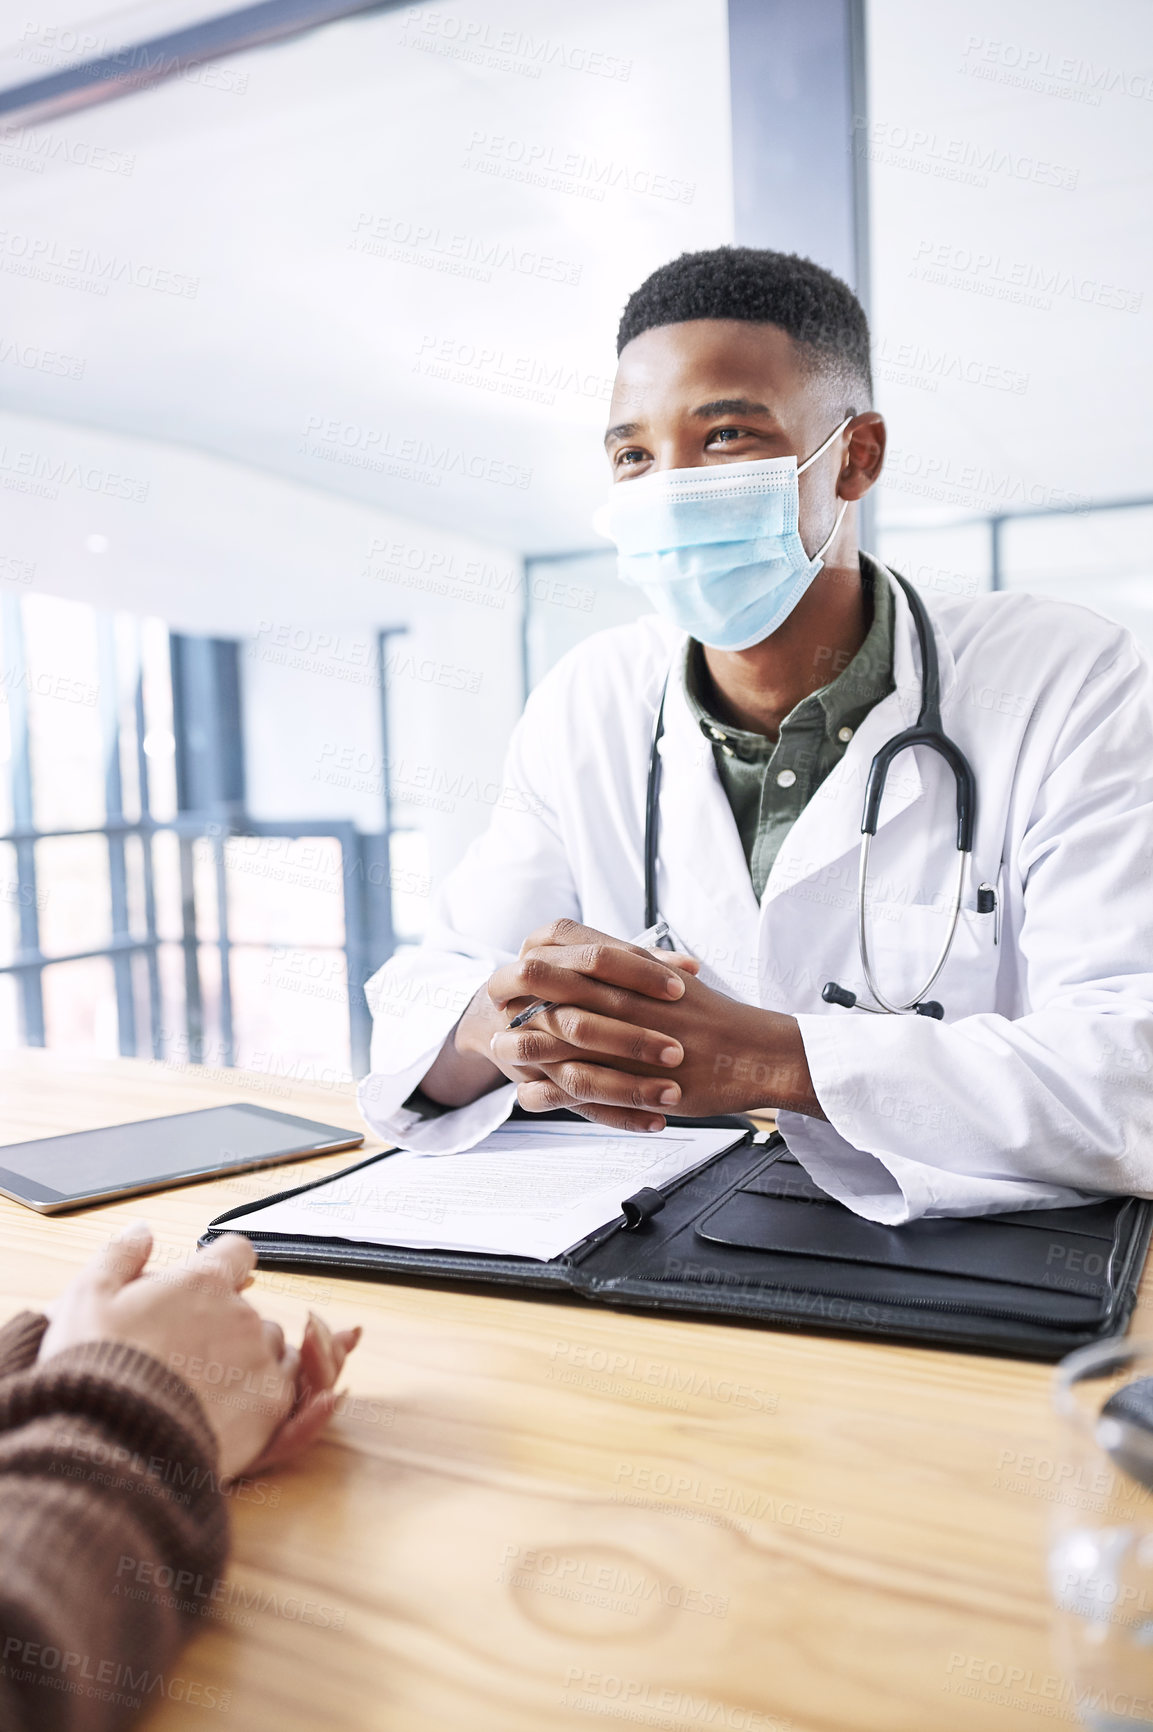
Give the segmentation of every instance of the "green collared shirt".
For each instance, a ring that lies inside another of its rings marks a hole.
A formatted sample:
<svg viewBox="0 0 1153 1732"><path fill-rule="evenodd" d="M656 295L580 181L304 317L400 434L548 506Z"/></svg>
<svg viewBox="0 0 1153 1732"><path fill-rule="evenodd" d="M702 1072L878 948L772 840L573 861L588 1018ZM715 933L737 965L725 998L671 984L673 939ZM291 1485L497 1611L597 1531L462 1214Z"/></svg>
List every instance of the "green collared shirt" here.
<svg viewBox="0 0 1153 1732"><path fill-rule="evenodd" d="M829 684L799 702L783 721L776 739L718 720L716 695L701 645L691 639L686 648L683 667L684 691L691 712L713 746L718 772L735 819L758 901L786 835L818 787L840 760L857 728L874 706L894 690L893 665L894 610L892 584L877 564L863 554L860 565L872 611L871 624L859 651Z"/></svg>

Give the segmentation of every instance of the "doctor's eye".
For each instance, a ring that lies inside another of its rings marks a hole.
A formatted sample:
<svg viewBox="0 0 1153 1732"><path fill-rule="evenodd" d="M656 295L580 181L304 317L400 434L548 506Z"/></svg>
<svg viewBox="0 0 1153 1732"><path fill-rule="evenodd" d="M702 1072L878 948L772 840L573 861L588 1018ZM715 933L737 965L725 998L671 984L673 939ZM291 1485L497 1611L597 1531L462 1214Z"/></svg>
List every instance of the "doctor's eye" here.
<svg viewBox="0 0 1153 1732"><path fill-rule="evenodd" d="M745 430L734 427L722 427L711 432L706 443L708 445L715 443L730 444L745 436Z"/></svg>
<svg viewBox="0 0 1153 1732"><path fill-rule="evenodd" d="M613 459L613 465L618 468L634 466L651 460L649 454L640 447L627 447L617 451Z"/></svg>

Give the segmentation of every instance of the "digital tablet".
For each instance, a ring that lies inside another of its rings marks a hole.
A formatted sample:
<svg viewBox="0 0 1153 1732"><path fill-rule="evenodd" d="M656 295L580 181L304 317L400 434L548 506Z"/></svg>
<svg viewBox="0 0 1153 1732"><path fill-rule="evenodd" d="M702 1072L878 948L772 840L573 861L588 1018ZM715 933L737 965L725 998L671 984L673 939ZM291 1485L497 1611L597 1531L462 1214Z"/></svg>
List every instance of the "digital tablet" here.
<svg viewBox="0 0 1153 1732"><path fill-rule="evenodd" d="M42 1213L52 1213L123 1197L188 1184L225 1174L360 1146L364 1135L247 1103L238 1103L109 1127L0 1146L0 1194Z"/></svg>

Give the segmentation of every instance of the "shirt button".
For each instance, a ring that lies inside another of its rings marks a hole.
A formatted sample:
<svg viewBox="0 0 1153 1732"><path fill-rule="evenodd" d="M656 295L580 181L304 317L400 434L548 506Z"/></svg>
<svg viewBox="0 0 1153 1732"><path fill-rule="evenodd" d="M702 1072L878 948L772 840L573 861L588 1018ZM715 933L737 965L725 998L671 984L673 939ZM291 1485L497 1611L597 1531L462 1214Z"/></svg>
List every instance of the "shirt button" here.
<svg viewBox="0 0 1153 1732"><path fill-rule="evenodd" d="M848 726L843 726L838 730L837 739L843 743L848 743L853 736L854 730Z"/></svg>
<svg viewBox="0 0 1153 1732"><path fill-rule="evenodd" d="M791 769L783 769L777 774L776 779L778 785L783 788L788 788L794 785L796 781L796 773Z"/></svg>

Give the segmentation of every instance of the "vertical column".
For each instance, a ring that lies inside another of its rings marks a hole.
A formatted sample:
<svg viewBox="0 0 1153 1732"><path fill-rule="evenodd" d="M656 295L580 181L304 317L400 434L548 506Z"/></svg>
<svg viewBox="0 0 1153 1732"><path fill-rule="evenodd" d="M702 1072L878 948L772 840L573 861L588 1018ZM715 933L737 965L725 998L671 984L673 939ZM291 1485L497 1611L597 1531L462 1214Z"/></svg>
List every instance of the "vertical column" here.
<svg viewBox="0 0 1153 1732"><path fill-rule="evenodd" d="M181 812L195 812L227 818L242 811L244 800L243 734L240 695L239 645L233 641L174 635L170 638L178 805Z"/></svg>
<svg viewBox="0 0 1153 1732"><path fill-rule="evenodd" d="M390 784L391 738L389 707L389 643L406 634L406 626L382 629L377 635L377 656L381 782L381 829L379 834L361 834L358 839L361 856L358 885L354 885L346 872L345 915L351 1051L354 1071L367 1073L372 1020L364 996L364 983L391 956L395 948L392 878L392 838L394 831Z"/></svg>
<svg viewBox="0 0 1153 1732"><path fill-rule="evenodd" d="M1006 520L1003 516L992 515L988 520L990 535L990 589L997 592L1004 588L1003 530Z"/></svg>
<svg viewBox="0 0 1153 1732"><path fill-rule="evenodd" d="M406 634L406 626L381 629L376 636L381 780L381 831L366 834L349 825L333 826L342 838L345 944L351 1058L354 1075L368 1074L372 1023L364 991L365 983L392 954L395 947L392 880L392 837L394 833L390 784L390 738L388 684L390 640Z"/></svg>
<svg viewBox="0 0 1153 1732"><path fill-rule="evenodd" d="M523 706L527 701L532 689L532 648L531 644L532 602L531 586L534 573L533 568L535 563L530 557L521 557L521 583L522 595L520 617L521 702Z"/></svg>
<svg viewBox="0 0 1153 1732"><path fill-rule="evenodd" d="M242 813L244 801L243 737L240 692L239 646L236 642L174 635L170 639L178 811L199 820L212 839L216 883L221 984L220 1021L223 1064L233 1063L232 1009L225 848L232 821ZM204 1062L204 1023L195 896L193 845L195 825L180 835L180 866L187 1036L190 1062Z"/></svg>
<svg viewBox="0 0 1153 1732"><path fill-rule="evenodd" d="M730 51L735 243L798 253L834 272L852 286L868 313L870 307L865 0L728 0ZM873 540L873 498L870 493L858 508L859 539L867 547Z"/></svg>
<svg viewBox="0 0 1153 1732"><path fill-rule="evenodd" d="M45 1038L35 845L33 787L23 624L20 600L15 595L0 598L3 615L3 644L11 676L7 683L11 750L11 797L16 859L20 960L27 965L19 972L21 1033L26 1045L44 1047Z"/></svg>
<svg viewBox="0 0 1153 1732"><path fill-rule="evenodd" d="M151 826L150 766L144 743L147 733L141 631L138 619L135 623L134 680L133 695L137 776L139 791L145 930L148 943L146 958L148 978L150 1033L153 1058L163 1059L166 1049L166 1032L162 1026L162 1000L159 969L157 911L156 907L154 837Z"/></svg>
<svg viewBox="0 0 1153 1732"><path fill-rule="evenodd" d="M868 242L864 0L729 0L735 242L803 254L847 280L868 308Z"/></svg>
<svg viewBox="0 0 1153 1732"><path fill-rule="evenodd" d="M112 931L113 944L124 943L132 938L128 901L119 708L119 674L113 615L97 615L101 725ZM118 1045L121 1056L136 1056L137 1046L132 955L128 950L116 949L112 955L118 1023Z"/></svg>

